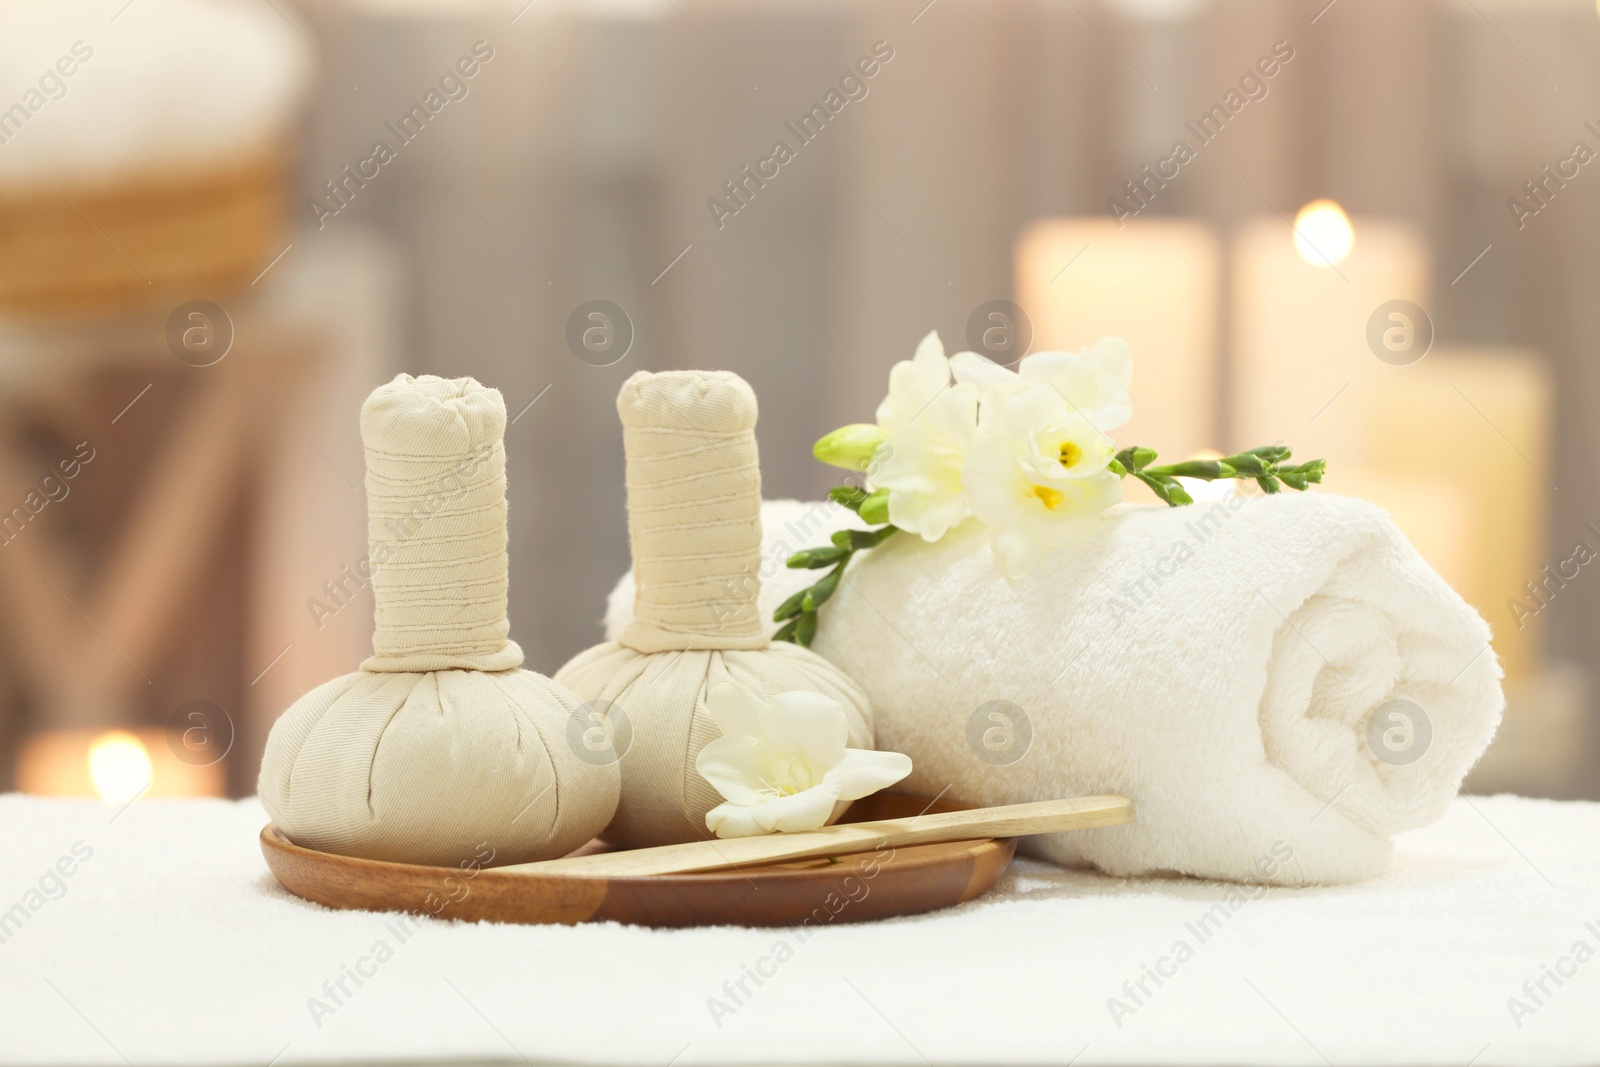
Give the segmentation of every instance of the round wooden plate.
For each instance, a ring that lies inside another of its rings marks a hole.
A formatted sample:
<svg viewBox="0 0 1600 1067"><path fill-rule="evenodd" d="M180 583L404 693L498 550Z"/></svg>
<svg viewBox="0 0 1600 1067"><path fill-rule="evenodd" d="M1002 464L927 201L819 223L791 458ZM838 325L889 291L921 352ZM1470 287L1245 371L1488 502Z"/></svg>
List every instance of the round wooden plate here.
<svg viewBox="0 0 1600 1067"><path fill-rule="evenodd" d="M967 901L990 889L1005 871L1016 850L1015 838L918 845L833 858L821 858L735 870L630 878L595 878L409 865L321 853L292 844L269 823L259 835L265 860L279 882L294 894L331 907L430 914L443 918L523 923L615 921L653 926L739 925L782 926L866 921L939 909ZM897 794L879 794L856 801L842 822L866 821L966 809L963 803ZM580 852L600 851L605 847L593 842Z"/></svg>

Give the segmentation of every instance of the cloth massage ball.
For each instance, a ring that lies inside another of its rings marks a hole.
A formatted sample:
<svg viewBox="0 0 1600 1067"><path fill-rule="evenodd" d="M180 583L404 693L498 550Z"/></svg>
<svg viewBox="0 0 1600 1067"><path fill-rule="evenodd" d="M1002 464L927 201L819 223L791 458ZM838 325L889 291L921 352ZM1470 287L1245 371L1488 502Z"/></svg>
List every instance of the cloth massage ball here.
<svg viewBox="0 0 1600 1067"><path fill-rule="evenodd" d="M795 644L769 642L757 602L762 571L761 484L755 432L757 405L752 389L739 377L726 372L635 373L623 386L617 403L624 434L629 524L636 591L634 618L616 638L577 655L556 674L557 681L598 706L621 709L612 719L627 722L630 738L621 756L622 792L616 815L602 836L617 847L641 847L706 838L706 813L724 799L694 769L698 752L721 733L707 712L707 693L728 680L767 697L796 689L817 692L837 701L846 713L850 748L874 748L872 712L860 688L831 663ZM765 562L767 569L784 566L781 558Z"/></svg>
<svg viewBox="0 0 1600 1067"><path fill-rule="evenodd" d="M616 764L588 759L566 739L580 701L566 688L521 667L523 651L508 638L505 407L500 393L473 380L401 375L368 396L360 415L365 450L371 578L376 603L373 654L357 669L303 695L273 726L262 762L258 791L276 826L296 844L328 852L381 860L453 866L491 846L497 864L561 856L588 841L612 820L620 777Z"/></svg>

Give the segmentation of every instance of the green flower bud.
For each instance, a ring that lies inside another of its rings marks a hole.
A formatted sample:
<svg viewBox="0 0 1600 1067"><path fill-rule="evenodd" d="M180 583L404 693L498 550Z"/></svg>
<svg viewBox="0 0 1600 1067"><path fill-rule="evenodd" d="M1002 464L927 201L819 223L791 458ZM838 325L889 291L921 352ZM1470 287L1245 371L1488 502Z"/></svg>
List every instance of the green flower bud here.
<svg viewBox="0 0 1600 1067"><path fill-rule="evenodd" d="M1316 459L1291 467L1284 467L1279 469L1279 473L1287 482L1289 474L1297 475L1310 483L1320 483L1326 469L1326 460Z"/></svg>
<svg viewBox="0 0 1600 1067"><path fill-rule="evenodd" d="M1114 457L1114 462L1120 465L1124 472L1130 474L1137 474L1157 458L1157 452L1147 447L1135 446L1129 446L1119 451Z"/></svg>
<svg viewBox="0 0 1600 1067"><path fill-rule="evenodd" d="M822 578L806 592L802 600L802 613L814 613L820 605L828 600L836 591L845 567L841 564Z"/></svg>
<svg viewBox="0 0 1600 1067"><path fill-rule="evenodd" d="M817 626L818 616L815 611L802 613L795 621L796 625L793 640L803 647L809 647L815 635Z"/></svg>
<svg viewBox="0 0 1600 1067"><path fill-rule="evenodd" d="M894 534L899 532L899 528L892 525L885 525L870 531L849 530L840 532L847 536L849 547L854 550L864 550L873 548Z"/></svg>
<svg viewBox="0 0 1600 1067"><path fill-rule="evenodd" d="M866 490L857 486L838 486L829 491L830 499L856 512L868 495Z"/></svg>
<svg viewBox="0 0 1600 1067"><path fill-rule="evenodd" d="M801 613L803 600L809 590L802 590L785 600L775 611L773 615L773 621L782 622L789 620Z"/></svg>
<svg viewBox="0 0 1600 1067"><path fill-rule="evenodd" d="M787 567L795 569L816 569L832 565L848 555L848 550L833 546L829 547L803 550L794 554L787 562Z"/></svg>
<svg viewBox="0 0 1600 1067"><path fill-rule="evenodd" d="M1183 477L1190 477L1208 480L1232 478L1236 472L1232 465L1223 460L1191 460L1152 469L1151 473Z"/></svg>
<svg viewBox="0 0 1600 1067"><path fill-rule="evenodd" d="M859 472L865 471L875 452L884 442L886 436L880 427L872 424L852 424L840 428L826 435L814 444L813 453L816 459L830 465Z"/></svg>
<svg viewBox="0 0 1600 1067"><path fill-rule="evenodd" d="M1192 498L1182 486L1170 476L1141 471L1134 473L1136 477L1150 488L1159 499L1171 506L1180 506L1193 503Z"/></svg>
<svg viewBox="0 0 1600 1067"><path fill-rule="evenodd" d="M858 509L858 513L864 521L871 525L877 525L889 522L889 493L887 489L880 489L865 498Z"/></svg>

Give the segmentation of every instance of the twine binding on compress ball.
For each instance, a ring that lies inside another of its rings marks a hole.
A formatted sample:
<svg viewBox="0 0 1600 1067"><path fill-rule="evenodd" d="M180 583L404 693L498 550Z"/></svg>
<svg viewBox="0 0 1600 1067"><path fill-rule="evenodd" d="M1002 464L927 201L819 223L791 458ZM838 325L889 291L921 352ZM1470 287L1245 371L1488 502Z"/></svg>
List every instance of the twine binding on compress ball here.
<svg viewBox="0 0 1600 1067"><path fill-rule="evenodd" d="M733 374L655 375L647 394L639 382L630 381L618 398L627 463L628 514L637 592L635 620L618 642L641 652L764 648L768 644L755 601L761 560L761 481L755 436L756 402L747 385Z"/></svg>
<svg viewBox="0 0 1600 1067"><path fill-rule="evenodd" d="M477 394L491 392L470 379L402 378L410 389L393 393L363 411L370 554L375 602L374 654L361 665L368 671L409 672L458 668L493 671L516 668L524 661L520 648L510 640L507 612L508 545L503 404L485 404Z"/></svg>

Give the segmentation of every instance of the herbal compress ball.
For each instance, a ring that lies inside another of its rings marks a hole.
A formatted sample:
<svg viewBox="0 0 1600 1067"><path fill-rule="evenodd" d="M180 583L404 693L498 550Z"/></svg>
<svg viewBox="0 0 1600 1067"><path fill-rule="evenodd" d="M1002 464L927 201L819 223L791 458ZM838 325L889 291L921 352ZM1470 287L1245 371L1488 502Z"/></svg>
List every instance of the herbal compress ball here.
<svg viewBox="0 0 1600 1067"><path fill-rule="evenodd" d="M625 382L618 399L626 452L629 523L637 594L634 621L615 641L595 646L571 660L555 676L582 698L622 709L609 720L620 736L623 721L631 735L621 759L622 794L615 818L602 836L619 847L639 847L707 838L705 815L723 799L694 769L699 750L721 734L705 708L708 689L730 680L768 696L792 690L813 690L839 701L847 712L850 747L873 748L871 708L861 690L833 665L798 645L768 642L757 605L761 567L760 476L755 434L757 407L754 394L742 378L727 372L640 373Z"/></svg>
<svg viewBox="0 0 1600 1067"><path fill-rule="evenodd" d="M357 671L322 685L299 699L273 726L262 763L258 790L277 827L298 845L372 859L453 866L490 845L498 863L558 857L588 841L612 819L619 791L617 766L585 757L566 738L579 702L566 688L521 667L523 651L508 638L504 404L500 393L473 380L401 376L372 392L360 412L367 467L368 521L376 612L373 655Z"/></svg>

